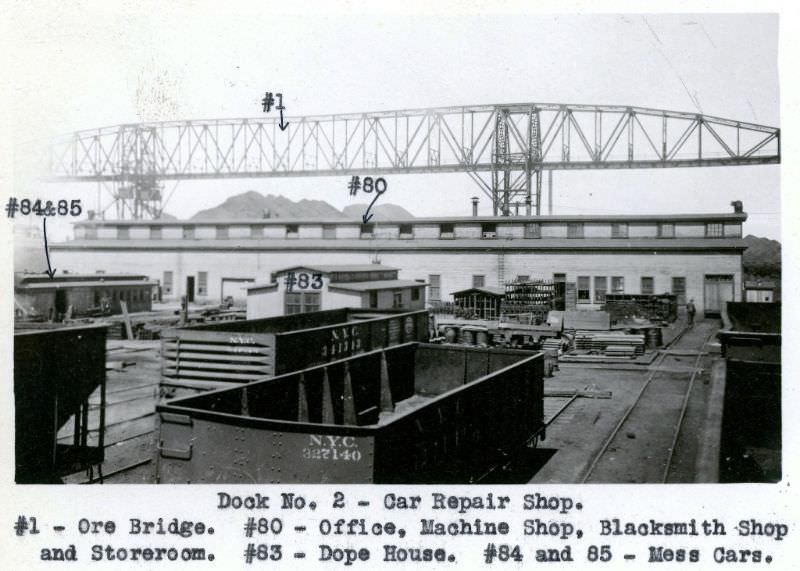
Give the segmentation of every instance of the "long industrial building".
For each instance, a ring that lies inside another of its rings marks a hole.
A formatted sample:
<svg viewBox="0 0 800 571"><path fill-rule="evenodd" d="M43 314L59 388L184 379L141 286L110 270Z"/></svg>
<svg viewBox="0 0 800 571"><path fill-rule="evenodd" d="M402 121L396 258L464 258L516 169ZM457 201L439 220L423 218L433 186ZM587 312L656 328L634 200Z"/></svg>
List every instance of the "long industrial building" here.
<svg viewBox="0 0 800 571"><path fill-rule="evenodd" d="M185 294L195 302L217 303L229 296L244 301L247 286L268 280L274 271L297 265L380 263L400 269L399 279L425 281L429 303L451 300L451 293L471 287L496 286L512 280L543 279L574 284L576 306L583 309L600 308L607 293L675 293L681 303L693 298L699 312L716 313L724 302L742 300L742 254L746 246L742 238L742 223L748 218L737 202L732 212L715 214L576 216L418 218L366 224L337 220L285 219L203 221L163 221L93 220L76 223L74 240L52 245L60 267L76 272L133 272L159 281L163 299L178 299Z"/></svg>

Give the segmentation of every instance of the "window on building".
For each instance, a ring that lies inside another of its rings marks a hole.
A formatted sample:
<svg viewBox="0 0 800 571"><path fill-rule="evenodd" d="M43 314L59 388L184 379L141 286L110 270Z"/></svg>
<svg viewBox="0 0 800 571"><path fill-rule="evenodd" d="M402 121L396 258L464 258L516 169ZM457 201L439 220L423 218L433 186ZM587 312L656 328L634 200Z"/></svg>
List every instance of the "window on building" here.
<svg viewBox="0 0 800 571"><path fill-rule="evenodd" d="M150 229L150 238L153 239L161 239L162 237L162 227L160 226L151 226Z"/></svg>
<svg viewBox="0 0 800 571"><path fill-rule="evenodd" d="M611 281L611 285L612 293L616 294L620 294L624 293L624 277L620 276L614 276Z"/></svg>
<svg viewBox="0 0 800 571"><path fill-rule="evenodd" d="M197 294L200 296L206 296L208 293L208 272L198 272L198 279Z"/></svg>
<svg viewBox="0 0 800 571"><path fill-rule="evenodd" d="M497 225L494 223L481 223L481 238L492 239L497 237Z"/></svg>
<svg viewBox="0 0 800 571"><path fill-rule="evenodd" d="M675 238L675 227L674 223L658 223L658 238Z"/></svg>
<svg viewBox="0 0 800 571"><path fill-rule="evenodd" d="M403 297L402 292L393 292L393 308L403 308Z"/></svg>
<svg viewBox="0 0 800 571"><path fill-rule="evenodd" d="M173 282L173 271L163 271L163 293L167 295L172 294Z"/></svg>
<svg viewBox="0 0 800 571"><path fill-rule="evenodd" d="M378 292L376 291L370 291L369 294L369 307L372 308L377 308L378 306Z"/></svg>
<svg viewBox="0 0 800 571"><path fill-rule="evenodd" d="M611 228L611 232L612 238L628 238L629 233L628 224L626 223L612 223Z"/></svg>
<svg viewBox="0 0 800 571"><path fill-rule="evenodd" d="M455 237L454 224L450 223L444 223L440 225L440 239L451 239Z"/></svg>
<svg viewBox="0 0 800 571"><path fill-rule="evenodd" d="M428 275L429 291L429 299L432 301L441 301L441 275Z"/></svg>
<svg viewBox="0 0 800 571"><path fill-rule="evenodd" d="M323 226L322 232L324 239L336 239L336 225L327 224Z"/></svg>
<svg viewBox="0 0 800 571"><path fill-rule="evenodd" d="M216 225L216 239L228 239L229 235L229 227L226 225Z"/></svg>
<svg viewBox="0 0 800 571"><path fill-rule="evenodd" d="M577 281L577 303L591 303L590 280L590 276L578 276Z"/></svg>
<svg viewBox="0 0 800 571"><path fill-rule="evenodd" d="M485 283L485 275L473 275L472 278L472 287L476 288L480 287L484 287Z"/></svg>
<svg viewBox="0 0 800 571"><path fill-rule="evenodd" d="M720 237L724 237L724 225L721 223L707 223L705 233L706 237L713 238Z"/></svg>
<svg viewBox="0 0 800 571"><path fill-rule="evenodd" d="M254 224L250 226L250 234L251 238L263 238L264 234L264 225L259 225Z"/></svg>
<svg viewBox="0 0 800 571"><path fill-rule="evenodd" d="M641 279L641 294L647 294L651 295L654 294L654 278L650 277L642 276Z"/></svg>
<svg viewBox="0 0 800 571"><path fill-rule="evenodd" d="M527 223L524 228L524 238L541 238L541 223Z"/></svg>
<svg viewBox="0 0 800 571"><path fill-rule="evenodd" d="M530 281L530 276L528 275L517 275L515 281L520 282L526 282Z"/></svg>
<svg viewBox="0 0 800 571"><path fill-rule="evenodd" d="M584 238L584 223L567 223L567 238Z"/></svg>
<svg viewBox="0 0 800 571"><path fill-rule="evenodd" d="M594 298L596 303L605 303L606 296L607 290L607 276L594 276Z"/></svg>
<svg viewBox="0 0 800 571"><path fill-rule="evenodd" d="M413 238L413 224L401 224L399 228L399 237L402 239L409 239Z"/></svg>
<svg viewBox="0 0 800 571"><path fill-rule="evenodd" d="M286 238L299 238L299 226L295 224L291 224L286 226L285 231L286 229Z"/></svg>
<svg viewBox="0 0 800 571"><path fill-rule="evenodd" d="M374 224L370 223L365 224L361 224L360 231L360 238L372 238L374 233Z"/></svg>
<svg viewBox="0 0 800 571"><path fill-rule="evenodd" d="M309 292L294 292L285 294L285 314L288 315L317 311L320 309L320 294Z"/></svg>
<svg viewBox="0 0 800 571"><path fill-rule="evenodd" d="M195 235L195 230L194 226L188 226L188 225L182 227L182 231L183 239L194 239Z"/></svg>
<svg viewBox="0 0 800 571"><path fill-rule="evenodd" d="M673 277L671 281L672 281L672 289L671 287L672 294L676 295L677 299L677 303L680 305L686 305L686 277Z"/></svg>
<svg viewBox="0 0 800 571"><path fill-rule="evenodd" d="M120 239L129 239L129 228L126 226L121 226L117 228L117 238Z"/></svg>
<svg viewBox="0 0 800 571"><path fill-rule="evenodd" d="M414 301L418 301L420 298L420 288L419 288L414 287L411 291L411 300Z"/></svg>

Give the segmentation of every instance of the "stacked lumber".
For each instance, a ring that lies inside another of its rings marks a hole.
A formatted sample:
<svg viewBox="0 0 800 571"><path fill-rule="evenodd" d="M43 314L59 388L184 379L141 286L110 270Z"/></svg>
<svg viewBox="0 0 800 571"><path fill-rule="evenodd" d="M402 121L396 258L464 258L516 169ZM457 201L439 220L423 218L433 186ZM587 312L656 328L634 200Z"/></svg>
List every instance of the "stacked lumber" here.
<svg viewBox="0 0 800 571"><path fill-rule="evenodd" d="M632 346L628 346L612 345L605 348L605 355L611 357L628 357L632 358L636 356L636 349Z"/></svg>
<svg viewBox="0 0 800 571"><path fill-rule="evenodd" d="M575 336L575 349L585 351L601 353L602 352L608 354L607 349L612 346L616 352L623 348L631 348L636 356L644 354L645 340L644 335L632 335L617 333L601 333L590 331L576 331Z"/></svg>

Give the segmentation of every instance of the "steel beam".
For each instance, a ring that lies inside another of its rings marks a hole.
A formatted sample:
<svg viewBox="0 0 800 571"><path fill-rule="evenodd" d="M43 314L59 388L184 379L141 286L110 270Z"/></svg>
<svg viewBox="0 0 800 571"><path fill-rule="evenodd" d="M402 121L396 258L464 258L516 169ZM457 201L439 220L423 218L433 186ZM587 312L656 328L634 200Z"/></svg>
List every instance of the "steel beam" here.
<svg viewBox="0 0 800 571"><path fill-rule="evenodd" d="M196 120L121 125L72 133L51 144L46 179L58 181L90 181L111 183L113 198L121 203L120 216L140 217L157 216L161 208L162 181L237 178L336 176L466 172L474 178L481 172L491 172L493 209L497 214L509 214L521 205L539 214L542 170L662 168L775 164L780 162L780 129L706 115L636 107L526 103L519 104L429 108L334 115L287 117L289 127L281 132L275 118Z"/></svg>

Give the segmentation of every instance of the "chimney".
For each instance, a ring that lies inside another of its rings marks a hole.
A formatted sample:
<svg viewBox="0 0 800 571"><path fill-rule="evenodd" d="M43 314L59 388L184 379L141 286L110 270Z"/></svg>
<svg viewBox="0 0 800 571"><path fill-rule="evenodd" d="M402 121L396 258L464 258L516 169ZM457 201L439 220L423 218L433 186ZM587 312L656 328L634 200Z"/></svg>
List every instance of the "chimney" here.
<svg viewBox="0 0 800 571"><path fill-rule="evenodd" d="M743 213L743 205L742 201L736 201L730 202L734 209L734 213Z"/></svg>
<svg viewBox="0 0 800 571"><path fill-rule="evenodd" d="M87 212L89 222L90 221L94 220L95 216L95 211L93 210L88 210Z"/></svg>
<svg viewBox="0 0 800 571"><path fill-rule="evenodd" d="M471 198L472 204L472 213L473 217L477 217L478 215L478 209L479 197L475 196Z"/></svg>

